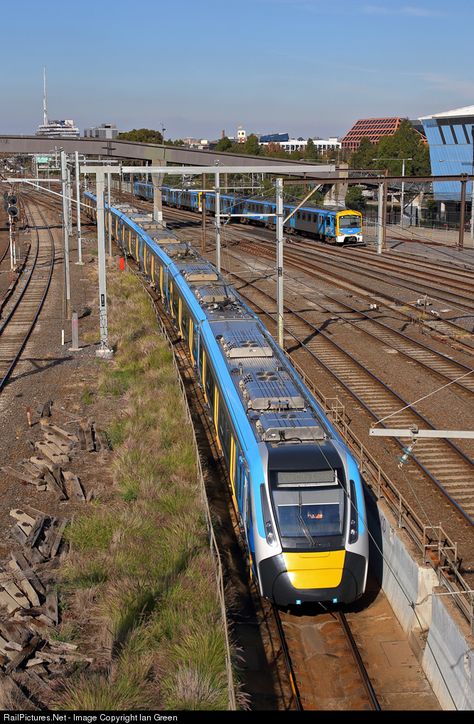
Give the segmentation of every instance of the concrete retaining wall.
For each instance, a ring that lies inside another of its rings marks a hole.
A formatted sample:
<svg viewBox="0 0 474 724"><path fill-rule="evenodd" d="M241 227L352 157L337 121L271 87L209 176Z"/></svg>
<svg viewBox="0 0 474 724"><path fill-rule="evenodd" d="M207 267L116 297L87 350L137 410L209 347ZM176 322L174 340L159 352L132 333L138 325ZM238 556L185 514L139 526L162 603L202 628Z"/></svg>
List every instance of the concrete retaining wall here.
<svg viewBox="0 0 474 724"><path fill-rule="evenodd" d="M431 567L423 563L418 552L406 535L397 527L393 517L382 502L375 503L368 502L368 521L377 542L371 544L371 562L382 588L403 628L416 650L426 675L443 709L474 709L474 638L469 631L469 627L448 596L438 596L430 594L443 593L445 589L438 587L438 579Z"/></svg>

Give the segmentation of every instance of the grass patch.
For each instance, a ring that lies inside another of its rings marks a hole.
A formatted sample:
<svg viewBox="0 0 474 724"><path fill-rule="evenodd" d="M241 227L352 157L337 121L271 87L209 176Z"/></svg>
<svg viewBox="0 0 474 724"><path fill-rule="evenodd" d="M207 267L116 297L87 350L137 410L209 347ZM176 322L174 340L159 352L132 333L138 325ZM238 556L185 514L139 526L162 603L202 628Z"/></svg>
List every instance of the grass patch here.
<svg viewBox="0 0 474 724"><path fill-rule="evenodd" d="M127 419L121 419L113 421L106 430L106 435L109 442L112 448L113 449L121 445L124 441L126 437L127 423Z"/></svg>
<svg viewBox="0 0 474 724"><path fill-rule="evenodd" d="M87 630L92 656L98 649L108 652L105 662L66 682L56 704L58 708L78 710L163 709L227 709L227 680L225 666L225 644L213 562L209 552L206 525L196 474L196 464L191 430L187 421L168 344L157 332L156 319L139 281L131 274L110 271L110 338L117 351L113 362L101 363L97 393L120 411L106 430L114 451L113 472L115 486L112 499L89 506L89 513L75 518L66 531L72 552L64 568L62 586L69 604L65 614L82 612L87 599L87 620L80 630Z"/></svg>
<svg viewBox="0 0 474 724"><path fill-rule="evenodd" d="M94 394L91 390L87 389L84 389L81 394L81 400L84 405L89 405L93 404L94 400Z"/></svg>
<svg viewBox="0 0 474 724"><path fill-rule="evenodd" d="M116 517L110 512L100 509L94 514L75 518L73 523L66 528L65 532L65 536L75 550L83 552L105 551L109 546L114 532L118 524Z"/></svg>

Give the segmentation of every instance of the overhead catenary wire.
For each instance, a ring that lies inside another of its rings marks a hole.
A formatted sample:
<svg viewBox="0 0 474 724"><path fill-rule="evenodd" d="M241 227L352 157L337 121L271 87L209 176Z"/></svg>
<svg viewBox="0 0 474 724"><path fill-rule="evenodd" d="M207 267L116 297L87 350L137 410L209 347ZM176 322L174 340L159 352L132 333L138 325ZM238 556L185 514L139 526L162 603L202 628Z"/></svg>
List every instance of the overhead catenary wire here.
<svg viewBox="0 0 474 724"><path fill-rule="evenodd" d="M412 402L378 420L374 424L374 426L379 424L383 422L391 417L400 413L409 408L413 408L414 405L422 401L446 388L464 378L474 373L474 368L456 378L432 391Z"/></svg>

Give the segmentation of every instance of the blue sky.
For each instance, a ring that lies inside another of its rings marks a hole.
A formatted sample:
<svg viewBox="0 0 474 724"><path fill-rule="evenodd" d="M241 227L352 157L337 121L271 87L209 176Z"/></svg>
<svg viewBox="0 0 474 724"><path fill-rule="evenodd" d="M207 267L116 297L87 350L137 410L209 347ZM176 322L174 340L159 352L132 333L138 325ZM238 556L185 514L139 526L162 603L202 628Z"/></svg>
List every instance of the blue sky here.
<svg viewBox="0 0 474 724"><path fill-rule="evenodd" d="M342 135L358 118L395 115L416 117L474 103L474 70L473 55L474 3L470 0L297 0L165 0L141 0L135 3L121 0L37 1L2 2L2 37L0 45L0 133L31 133L42 119L42 65L47 65L49 118L73 118L80 128L111 121L124 130L136 127L167 128L166 135L173 138L189 135L216 139L223 128L231 136L238 125L257 132L288 131L296 135Z"/></svg>

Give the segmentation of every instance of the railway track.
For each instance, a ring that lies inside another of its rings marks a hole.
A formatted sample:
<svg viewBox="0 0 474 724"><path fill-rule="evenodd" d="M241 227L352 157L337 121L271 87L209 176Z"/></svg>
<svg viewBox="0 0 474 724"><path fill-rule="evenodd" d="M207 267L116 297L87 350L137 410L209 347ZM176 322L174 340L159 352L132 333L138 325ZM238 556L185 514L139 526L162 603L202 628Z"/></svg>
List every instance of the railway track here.
<svg viewBox="0 0 474 724"><path fill-rule="evenodd" d="M285 245L285 265L301 269L317 278L334 284L387 307L402 317L427 329L433 336L470 355L474 355L474 340L470 330L474 321L474 288L468 271L459 270L461 278L458 283L450 265L439 262L433 263L423 262L421 272L417 271L418 261L397 258L395 254L388 252L381 259L373 250L363 249L337 248L299 236L293 236L295 243ZM224 226L229 245L237 243L250 254L274 260L275 242L271 231L255 225L251 227L236 224ZM461 324L433 315L430 310L432 301L451 306L450 313L459 320ZM374 290L374 283L365 283L359 278L354 283L348 276L356 270L361 276L396 288L396 293ZM196 213L186 210L166 207L166 213L173 217L194 220L197 233L199 225ZM127 200L133 199L136 206L150 213L151 203L121 192ZM405 289L421 299L419 305L415 299L402 298L398 289ZM447 293L445 276L456 288ZM411 269L414 273L414 278L406 281ZM346 270L345 274L338 273L340 269ZM421 303L424 297L425 305Z"/></svg>
<svg viewBox="0 0 474 724"><path fill-rule="evenodd" d="M420 341L416 341L402 331L392 327L374 316L374 312L365 310L331 295L326 292L320 292L315 306L311 296L314 298L314 288L300 280L297 286L290 280L286 285L287 290L297 291L304 301L314 306L314 310L306 308L306 315L317 314L319 310L325 313L325 318L330 315L331 320L337 319L361 332L369 338L381 342L409 360L417 363L426 370L437 376L446 384L451 383L459 390L474 394L474 368L453 359L447 355ZM305 286L306 292L301 291Z"/></svg>
<svg viewBox="0 0 474 724"><path fill-rule="evenodd" d="M276 624L292 690L294 706L298 710L371 710L380 711L381 707L374 688L345 614L341 611L318 613L314 615L297 615L281 611L272 605L272 611ZM264 608L269 607L269 603L263 602Z"/></svg>
<svg viewBox="0 0 474 724"><path fill-rule="evenodd" d="M373 285L365 284L362 280L351 281L346 274L339 273L339 269L345 265L336 262L328 264L321 259L316 266L311 263L312 255L308 252L286 247L285 252L285 266L300 270L314 278L326 283L334 283L335 285L392 310L400 316L425 328L438 339L445 341L461 351L474 355L474 339L472 333L465 328L448 320L434 319L429 311L429 307L424 308L417 305L416 300L411 301L403 300L398 296L376 289ZM260 241L257 250L254 244L242 243L238 246L252 255L262 257L269 260L274 260L274 244ZM467 301L461 313L471 320L473 306L469 306ZM381 281L377 275L364 272L365 276L371 276L374 280ZM396 283L388 281L391 285Z"/></svg>
<svg viewBox="0 0 474 724"><path fill-rule="evenodd" d="M296 344L295 350L289 353L291 357L297 349L303 350L332 376L366 411L375 422L396 411L402 410L390 417L390 426L409 428L414 426L433 429L434 425L423 415L408 407L409 403L365 367L364 363L345 350L327 333L321 327L311 323L300 313L285 307L285 331ZM414 465L433 482L449 501L472 526L474 522L474 485L473 462L456 444L449 440L424 439L418 441L410 459L410 468ZM240 282L239 292L258 313L267 317L269 326L275 328L275 298L255 282L228 269L229 274ZM403 452L405 447L402 440L396 441Z"/></svg>
<svg viewBox="0 0 474 724"><path fill-rule="evenodd" d="M49 288L54 267L55 250L52 232L46 224L42 212L35 206L31 216L40 218L42 227L47 229L46 239L40 239L40 232L36 223L32 222L29 227L34 231L35 243L21 275L19 276L13 292L6 301L2 310L2 320L0 326L0 343L1 347L0 366L0 392L4 389L10 378L19 360L27 342L34 328L45 301Z"/></svg>

